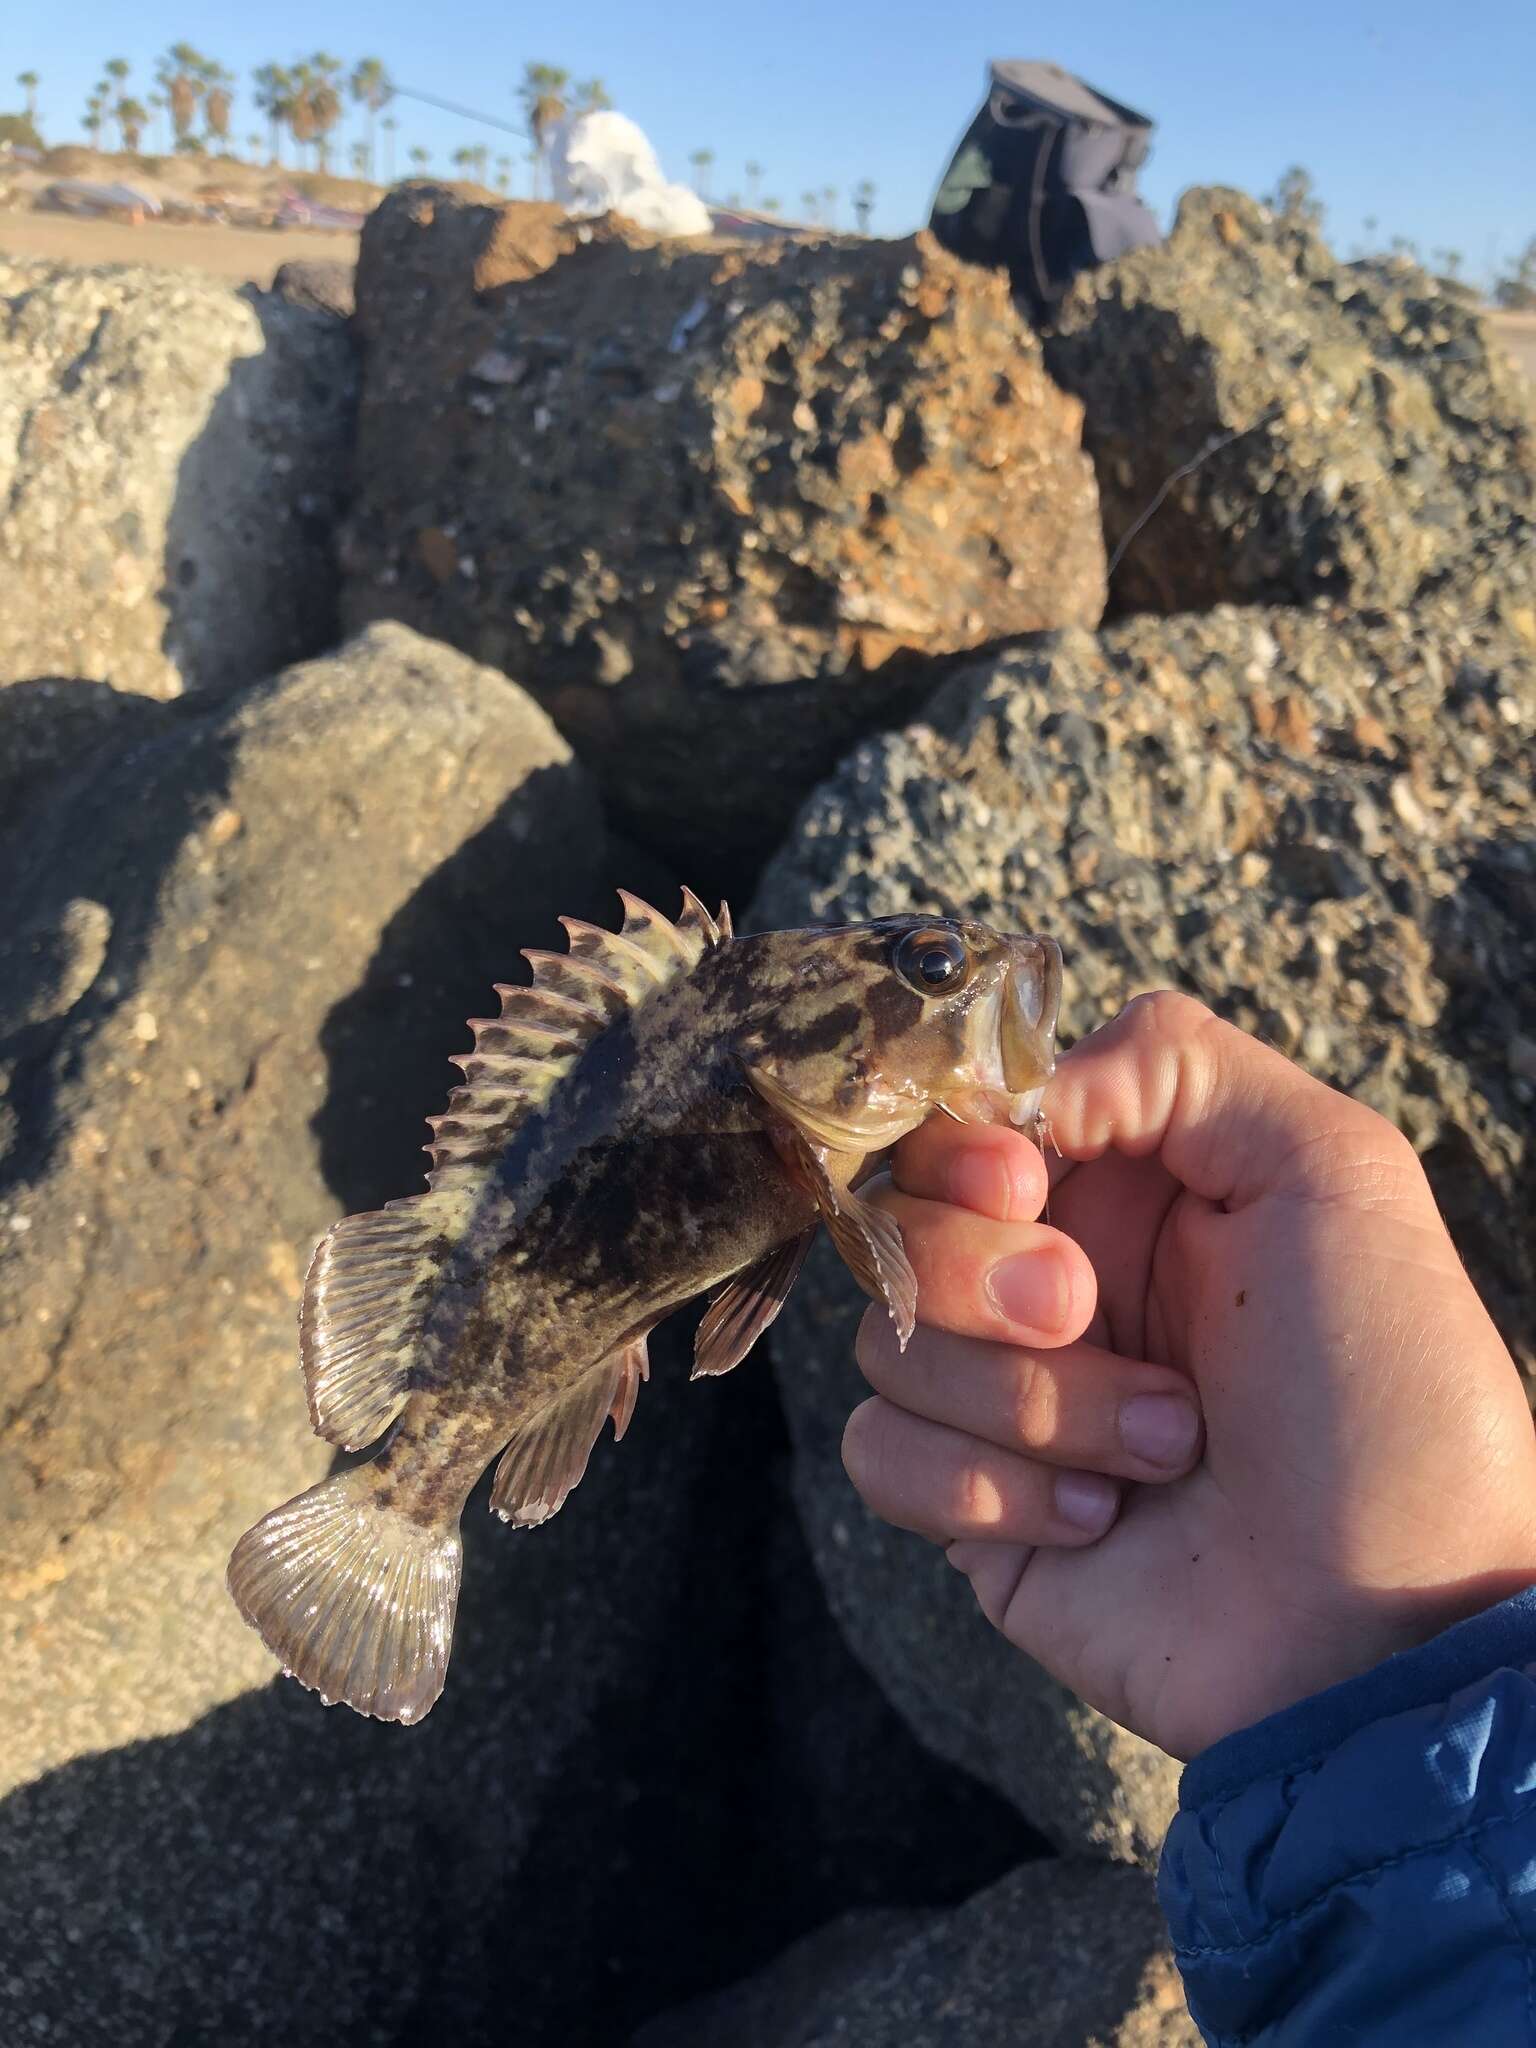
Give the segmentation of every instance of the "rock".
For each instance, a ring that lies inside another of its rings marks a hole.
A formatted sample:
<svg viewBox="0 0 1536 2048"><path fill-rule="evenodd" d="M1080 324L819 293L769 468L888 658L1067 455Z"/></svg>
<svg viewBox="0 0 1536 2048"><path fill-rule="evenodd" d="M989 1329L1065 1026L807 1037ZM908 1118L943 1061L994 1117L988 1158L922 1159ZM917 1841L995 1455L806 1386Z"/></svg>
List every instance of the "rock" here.
<svg viewBox="0 0 1536 2048"><path fill-rule="evenodd" d="M63 675L157 698L233 689L323 646L333 635L336 577L330 537L347 492L357 370L344 329L334 318L186 272L122 267L86 270L0 258L0 683Z"/></svg>
<svg viewBox="0 0 1536 2048"><path fill-rule="evenodd" d="M172 1728L267 1677L269 1661L221 1598L170 1670L162 1664L164 1613L206 1606L193 1593L244 1516L327 1467L294 1396L293 1308L310 1244L336 1213L409 1190L418 1173L423 1117L453 1078L445 1060L492 979L575 898L604 913L602 821L591 789L550 722L504 678L397 627L379 627L330 660L291 670L230 704L114 754L22 838L1 913L4 1101L13 1125L0 1165L7 1426L0 1440L0 1526L17 1635L6 1659L8 1784L91 1748ZM49 1671L74 1670L67 1703L50 1696ZM110 1649L86 1649L112 1613Z"/></svg>
<svg viewBox="0 0 1536 2048"><path fill-rule="evenodd" d="M514 673L548 709L641 835L691 864L749 862L770 846L800 796L852 738L933 686L936 663L997 637L1064 622L1095 624L1103 602L1103 560L1091 471L1079 448L1080 410L1054 388L1000 278L953 262L931 242L727 245L649 241L613 220L548 227L538 208L467 205L440 188L411 186L388 197L366 226L358 280L358 318L367 353L359 432L359 488L344 547L347 618L400 617Z"/></svg>
<svg viewBox="0 0 1536 2048"><path fill-rule="evenodd" d="M18 831L52 790L57 777L89 760L102 746L125 747L163 728L172 713L166 704L101 683L50 677L0 687L0 840Z"/></svg>
<svg viewBox="0 0 1536 2048"><path fill-rule="evenodd" d="M864 1912L847 1916L801 1941L754 1978L652 2023L635 2038L635 2048L826 2048L853 2042L860 2048L1011 2048L1025 2040L1035 2048L1199 2048L1200 2036L1188 2014L1150 1876L1140 1871L1053 1860L1029 1863L955 1909L939 1913Z"/></svg>
<svg viewBox="0 0 1536 2048"><path fill-rule="evenodd" d="M861 746L805 806L794 834L768 870L751 921L760 926L857 919L922 908L1056 934L1067 966L1064 1041L1083 1034L1147 986L1181 985L1398 1121L1418 1145L1463 1257L1521 1364L1536 1367L1536 1155L1529 1144L1530 1086L1510 1058L1536 971L1536 832L1529 770L1536 706L1531 649L1499 621L1440 597L1395 616L1273 609L1133 620L1098 637L1068 632L975 666L947 683L919 724ZM827 1258L813 1259L777 1330L776 1366L797 1449L796 1498L833 1605L855 1650L924 1741L1000 1789L1061 1845L1145 1856L1156 1844L1173 1790L1172 1768L1051 1688L984 1626L963 1583L926 1546L867 1517L839 1472L840 1429L863 1388L850 1359L862 1298ZM1276 706L1292 695L1306 703L1315 749L1290 752ZM1390 790L1407 775L1421 823L1406 824ZM1358 720L1369 709L1391 750L1359 745Z"/></svg>
<svg viewBox="0 0 1536 2048"><path fill-rule="evenodd" d="M1053 377L1085 402L1085 441L1096 463L1108 543L1125 548L1111 583L1114 610L1176 612L1231 602L1347 597L1358 605L1401 606L1448 576L1466 581L1495 561L1529 581L1536 489L1529 396L1476 307L1409 264L1338 264L1313 231L1277 217L1243 194L1217 188L1186 193L1169 241L1080 276L1063 300L1045 356Z"/></svg>
<svg viewBox="0 0 1536 2048"><path fill-rule="evenodd" d="M297 259L286 262L279 267L272 280L271 293L289 305L324 313L343 319L350 319L355 309L355 264L333 260Z"/></svg>
<svg viewBox="0 0 1536 2048"><path fill-rule="evenodd" d="M600 810L554 727L504 678L394 626L379 626L332 659L298 668L112 757L27 833L0 912L9 1025L0 1052L10 1142L0 1146L0 1295L6 1394L0 1441L0 1703L6 1728L0 1858L8 1926L0 1951L0 2031L73 2040L201 2038L377 2038L378 2016L459 1943L475 1950L499 1873L526 1849L549 1778L655 1620L644 1585L655 1568L619 1530L641 1524L662 1553L681 1508L668 1443L686 1443L691 1416L636 1420L653 1442L589 1477L591 1514L567 1517L550 1542L519 1546L472 1513L463 1634L450 1694L414 1745L284 1687L221 1588L229 1544L253 1515L325 1472L331 1453L310 1435L295 1369L294 1305L310 1244L337 1212L410 1190L420 1171L421 1118L451 1080L445 1057L522 941L552 942L557 909L609 915ZM423 1893L423 1828L453 1845Z"/></svg>

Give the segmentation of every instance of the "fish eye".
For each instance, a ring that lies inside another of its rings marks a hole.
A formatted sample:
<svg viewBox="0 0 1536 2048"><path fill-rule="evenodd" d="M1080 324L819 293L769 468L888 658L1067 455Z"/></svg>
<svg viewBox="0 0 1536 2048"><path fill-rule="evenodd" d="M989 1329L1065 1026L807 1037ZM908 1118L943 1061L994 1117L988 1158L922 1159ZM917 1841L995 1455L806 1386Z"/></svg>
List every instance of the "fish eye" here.
<svg viewBox="0 0 1536 2048"><path fill-rule="evenodd" d="M894 950L893 965L910 986L923 995L955 992L967 979L969 961L964 943L956 933L941 929L920 929L905 936Z"/></svg>

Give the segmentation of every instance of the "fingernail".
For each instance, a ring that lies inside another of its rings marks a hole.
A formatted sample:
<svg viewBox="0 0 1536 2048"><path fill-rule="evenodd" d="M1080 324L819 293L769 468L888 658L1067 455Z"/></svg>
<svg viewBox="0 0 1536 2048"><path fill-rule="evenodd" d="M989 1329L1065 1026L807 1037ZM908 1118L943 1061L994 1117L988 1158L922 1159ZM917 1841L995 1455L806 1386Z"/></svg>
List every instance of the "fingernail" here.
<svg viewBox="0 0 1536 2048"><path fill-rule="evenodd" d="M1005 1318L1018 1325L1049 1333L1065 1326L1069 1309L1069 1289L1066 1271L1060 1258L1050 1253L1020 1253L993 1266L987 1280L987 1289L993 1304Z"/></svg>
<svg viewBox="0 0 1536 2048"><path fill-rule="evenodd" d="M1141 1395L1126 1400L1119 1410L1119 1428L1122 1444L1128 1453L1158 1467L1175 1468L1185 1465L1194 1447L1199 1432L1199 1419L1194 1404L1178 1395Z"/></svg>
<svg viewBox="0 0 1536 2048"><path fill-rule="evenodd" d="M955 1204L999 1220L1007 1220L1010 1194L1010 1177L1006 1166L995 1152L976 1149L960 1151L949 1163L947 1182L950 1198Z"/></svg>
<svg viewBox="0 0 1536 2048"><path fill-rule="evenodd" d="M1089 1534L1101 1533L1114 1517L1120 1493L1114 1482L1098 1474L1075 1472L1061 1475L1055 1483L1056 1510L1060 1518L1074 1528Z"/></svg>

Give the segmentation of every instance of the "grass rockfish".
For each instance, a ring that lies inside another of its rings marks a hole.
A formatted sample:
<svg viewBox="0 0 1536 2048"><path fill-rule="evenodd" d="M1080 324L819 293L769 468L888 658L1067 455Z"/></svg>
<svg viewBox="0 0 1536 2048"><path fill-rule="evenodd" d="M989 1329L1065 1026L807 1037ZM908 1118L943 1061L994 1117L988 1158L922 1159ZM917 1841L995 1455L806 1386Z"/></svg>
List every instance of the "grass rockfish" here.
<svg viewBox="0 0 1536 2048"><path fill-rule="evenodd" d="M335 1224L313 1255L300 1316L302 1369L314 1430L350 1449L385 1440L370 1462L330 1478L267 1515L235 1547L228 1582L243 1615L304 1685L382 1719L417 1720L443 1687L461 1571L460 1515L472 1487L494 1457L493 1511L523 1526L552 1516L581 1477L605 1418L622 1437L647 1369L646 1336L672 1310L714 1289L696 1337L695 1375L729 1371L779 1312L820 1223L863 1288L890 1311L904 1344L914 1324L917 1286L895 1222L856 1192L873 1160L937 1109L968 1120L1033 1119L1052 1064L1062 965L1050 939L1001 935L977 922L912 917L736 937L689 893L676 923L621 891L626 917L617 935L568 919L569 953L528 952L534 985L499 988L501 1016L470 1023L475 1038L445 1115L434 1120L428 1191Z"/></svg>

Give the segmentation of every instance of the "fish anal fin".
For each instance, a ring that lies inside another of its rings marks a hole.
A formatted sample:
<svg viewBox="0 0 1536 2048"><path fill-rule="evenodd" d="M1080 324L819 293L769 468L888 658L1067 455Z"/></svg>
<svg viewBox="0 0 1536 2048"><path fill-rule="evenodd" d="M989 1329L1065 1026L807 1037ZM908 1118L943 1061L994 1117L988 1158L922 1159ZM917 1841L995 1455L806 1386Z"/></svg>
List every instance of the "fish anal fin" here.
<svg viewBox="0 0 1536 2048"><path fill-rule="evenodd" d="M430 1195L342 1219L324 1236L313 1255L306 1280L300 1316L301 1364L312 1425L320 1436L344 1449L357 1449L374 1441L396 1418L408 1394L410 1366L439 1267L443 1237Z"/></svg>
<svg viewBox="0 0 1536 2048"><path fill-rule="evenodd" d="M457 1528L427 1527L391 1504L377 1466L365 1465L330 1478L267 1515L242 1537L231 1558L227 1586L242 1614L288 1671L329 1704L343 1700L361 1714L399 1722L419 1721L440 1695L448 1661L463 1557Z"/></svg>
<svg viewBox="0 0 1536 2048"><path fill-rule="evenodd" d="M621 1354L622 1367L610 1412L614 1425L614 1442L622 1441L633 1414L640 1385L649 1379L649 1364L646 1338L642 1336L624 1348Z"/></svg>
<svg viewBox="0 0 1536 2048"><path fill-rule="evenodd" d="M745 1358L756 1341L777 1317L794 1284L815 1235L815 1227L790 1239L736 1275L714 1296L697 1330L692 1377L713 1376L728 1372Z"/></svg>
<svg viewBox="0 0 1536 2048"><path fill-rule="evenodd" d="M535 1526L554 1515L583 1476L592 1450L606 1419L614 1417L616 1437L627 1428L640 1383L649 1373L644 1337L623 1345L603 1358L522 1426L505 1449L496 1469L489 1507L504 1520L521 1527Z"/></svg>

